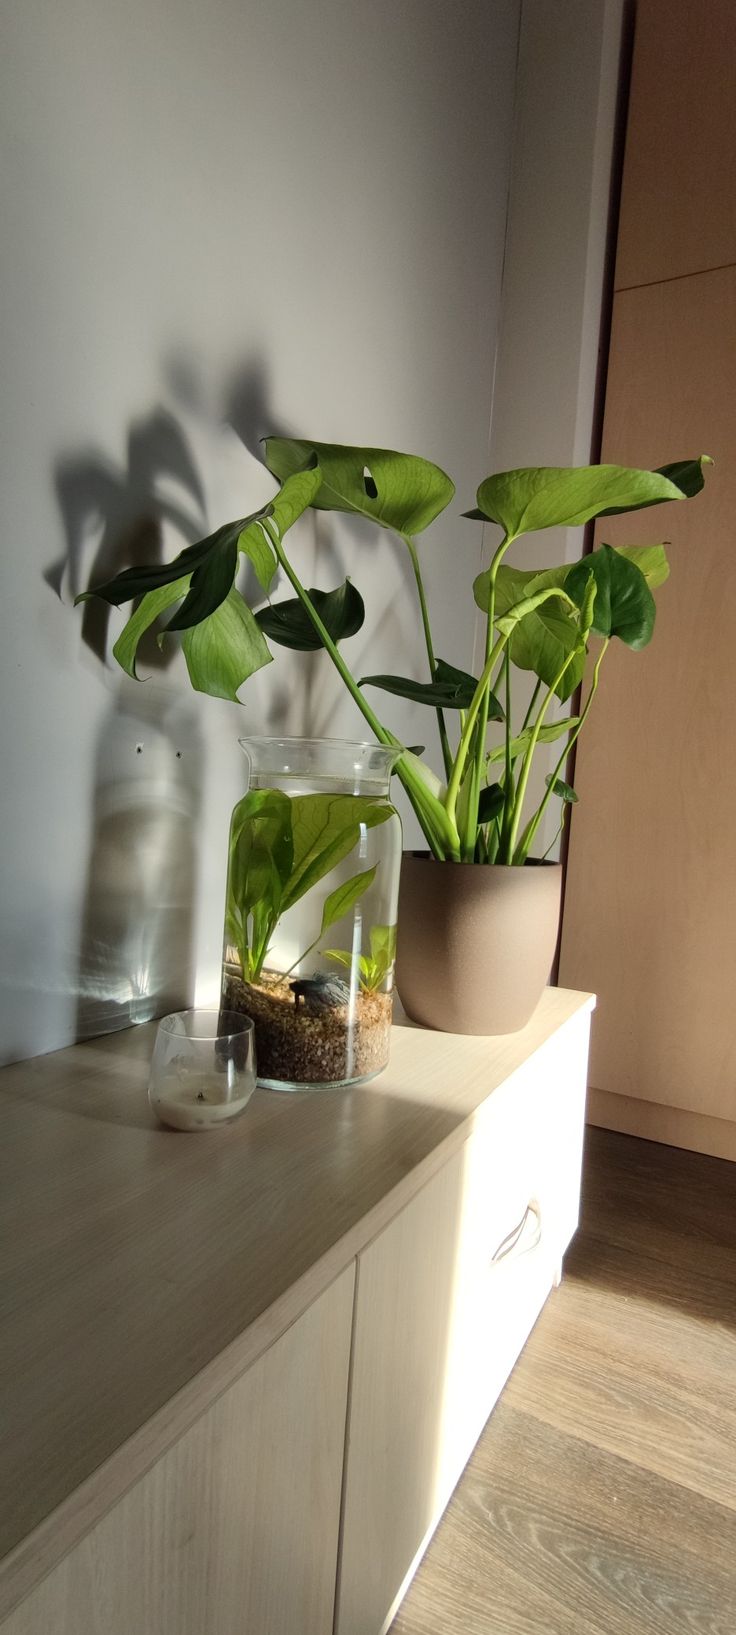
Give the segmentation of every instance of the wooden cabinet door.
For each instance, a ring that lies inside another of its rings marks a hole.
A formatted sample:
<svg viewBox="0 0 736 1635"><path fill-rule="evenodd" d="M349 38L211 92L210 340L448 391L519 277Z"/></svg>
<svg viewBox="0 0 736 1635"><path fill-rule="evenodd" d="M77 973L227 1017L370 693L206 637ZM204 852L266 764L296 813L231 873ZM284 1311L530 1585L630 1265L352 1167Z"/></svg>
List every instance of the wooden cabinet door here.
<svg viewBox="0 0 736 1635"><path fill-rule="evenodd" d="M2 1635L332 1635L354 1278L352 1266L306 1312L205 1414L2 1625Z"/></svg>
<svg viewBox="0 0 736 1635"><path fill-rule="evenodd" d="M601 688L579 746L575 777L580 800L572 818L560 974L563 984L585 984L599 994L591 1053L590 1085L609 1099L591 1108L596 1117L659 1138L736 1156L736 1126L726 1127L736 1119L736 1032L732 1023L736 974L736 642L733 629L736 606L736 396L736 266L621 293L616 298L606 405L604 459L645 465L705 452L715 459L702 494L689 502L606 521L597 534L614 544L667 539L672 577L657 593L657 622L651 646L636 654L614 643L603 664ZM644 1124L619 1097L676 1110ZM700 1115L700 1128L684 1115Z"/></svg>
<svg viewBox="0 0 736 1635"><path fill-rule="evenodd" d="M583 1126L589 1016L575 1018L483 1106L474 1134L359 1258L336 1635L382 1635L550 1289L577 1216Z"/></svg>
<svg viewBox="0 0 736 1635"><path fill-rule="evenodd" d="M709 0L693 6L692 0L638 0L616 270L616 287L622 289L650 284L736 262L736 125L733 114L736 85L736 7L733 0Z"/></svg>

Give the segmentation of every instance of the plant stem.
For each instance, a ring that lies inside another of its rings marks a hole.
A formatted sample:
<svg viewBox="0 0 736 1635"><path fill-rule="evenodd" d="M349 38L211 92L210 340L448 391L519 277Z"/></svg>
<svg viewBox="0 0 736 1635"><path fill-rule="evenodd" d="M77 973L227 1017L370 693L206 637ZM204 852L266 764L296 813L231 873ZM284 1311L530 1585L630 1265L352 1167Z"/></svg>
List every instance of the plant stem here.
<svg viewBox="0 0 736 1635"><path fill-rule="evenodd" d="M581 732L586 720L598 687L600 667L610 640L606 638L596 661L589 694L577 725L571 733L550 777L548 786L537 810L531 820L524 838L526 850L526 855L549 802L554 792L554 783L566 761L573 746Z"/></svg>
<svg viewBox="0 0 736 1635"><path fill-rule="evenodd" d="M466 713L464 726L448 787L445 805L448 817L455 823L457 801L474 732L476 721L479 716L493 670L509 638L506 634L498 638L488 657L469 708ZM484 741L484 732L481 727L481 737Z"/></svg>
<svg viewBox="0 0 736 1635"><path fill-rule="evenodd" d="M514 860L514 850L533 758L545 716L556 691L577 650L573 649L567 656L555 677L543 702L533 726L528 747L523 759L522 768L516 788L513 803L513 813L509 830L505 861L512 864Z"/></svg>
<svg viewBox="0 0 736 1635"><path fill-rule="evenodd" d="M530 702L526 712L524 718L520 731L523 732L529 724L542 684L541 678L537 678Z"/></svg>
<svg viewBox="0 0 736 1635"><path fill-rule="evenodd" d="M478 807L485 760L490 687L493 665L488 668L488 662L492 654L495 625L495 610L496 578L504 555L514 536L505 534L493 556L489 570L489 594L485 638L485 667L488 671L488 677L481 700L478 736L475 749L475 765L471 795L468 804L464 834L464 847L466 854L470 853L471 843L474 848L478 825ZM510 733L510 723L507 716L506 727L507 741Z"/></svg>
<svg viewBox="0 0 736 1635"><path fill-rule="evenodd" d="M264 518L264 523L278 560L309 617L322 643L356 704L379 742L386 747L402 748L395 737L381 723L362 692L285 553L276 529ZM439 861L448 856L459 859L459 843L454 821L449 821L444 805L434 797L406 762L406 757L402 755L396 765L396 770L411 802L433 854Z"/></svg>
<svg viewBox="0 0 736 1635"><path fill-rule="evenodd" d="M409 552L417 588L431 679L435 680L436 662L426 597L418 554L414 539L408 534L400 535ZM452 756L444 713L441 708L436 708L436 713L446 779L450 778L452 767Z"/></svg>

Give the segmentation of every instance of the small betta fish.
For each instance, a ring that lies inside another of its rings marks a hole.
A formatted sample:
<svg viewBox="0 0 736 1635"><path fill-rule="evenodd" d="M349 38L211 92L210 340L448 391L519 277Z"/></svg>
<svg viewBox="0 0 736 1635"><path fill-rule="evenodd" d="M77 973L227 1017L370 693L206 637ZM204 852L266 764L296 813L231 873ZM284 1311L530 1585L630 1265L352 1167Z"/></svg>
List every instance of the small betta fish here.
<svg viewBox="0 0 736 1635"><path fill-rule="evenodd" d="M350 996L349 985L339 976L325 973L316 973L313 977L299 979L290 983L290 987L295 996L295 1008L298 1009L303 998L305 1010L312 1012L332 1009L347 1004Z"/></svg>

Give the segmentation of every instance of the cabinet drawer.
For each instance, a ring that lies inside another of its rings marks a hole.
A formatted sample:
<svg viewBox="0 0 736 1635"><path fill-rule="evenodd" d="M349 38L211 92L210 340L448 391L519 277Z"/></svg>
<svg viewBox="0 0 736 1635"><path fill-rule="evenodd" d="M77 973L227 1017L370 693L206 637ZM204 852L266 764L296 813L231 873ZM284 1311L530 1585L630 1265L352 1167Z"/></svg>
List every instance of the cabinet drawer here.
<svg viewBox="0 0 736 1635"><path fill-rule="evenodd" d="M378 1635L387 1627L411 1575L545 1299L577 1219L584 1113L588 1018L584 1015L552 1039L486 1103L469 1140L359 1258L337 1635Z"/></svg>

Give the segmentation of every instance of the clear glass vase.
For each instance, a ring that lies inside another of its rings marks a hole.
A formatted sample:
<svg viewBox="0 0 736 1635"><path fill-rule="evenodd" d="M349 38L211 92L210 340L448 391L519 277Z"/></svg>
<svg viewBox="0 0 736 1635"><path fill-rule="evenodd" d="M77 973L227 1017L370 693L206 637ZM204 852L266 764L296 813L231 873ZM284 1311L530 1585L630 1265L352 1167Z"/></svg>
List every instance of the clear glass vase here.
<svg viewBox="0 0 736 1635"><path fill-rule="evenodd" d="M254 1019L260 1085L284 1090L337 1088L369 1080L385 1067L389 1056L398 887L401 858L401 824L388 796L391 771L400 752L376 745L333 740L251 738L240 742L249 763L248 791L234 809L231 823L223 964L223 1004Z"/></svg>

